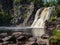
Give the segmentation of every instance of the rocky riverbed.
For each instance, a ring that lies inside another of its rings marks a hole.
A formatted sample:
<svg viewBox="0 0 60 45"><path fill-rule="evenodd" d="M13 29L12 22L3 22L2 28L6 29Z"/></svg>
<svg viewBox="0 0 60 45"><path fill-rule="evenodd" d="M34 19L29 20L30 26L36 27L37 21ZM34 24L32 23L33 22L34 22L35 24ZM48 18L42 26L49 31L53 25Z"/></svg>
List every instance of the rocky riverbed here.
<svg viewBox="0 0 60 45"><path fill-rule="evenodd" d="M41 37L34 37L30 34L28 33L18 32L14 32L10 35L9 35L6 33L0 33L0 35L3 37L0 37L0 45L32 45L36 40L36 43L41 44L47 44L47 40L45 39L41 39Z"/></svg>

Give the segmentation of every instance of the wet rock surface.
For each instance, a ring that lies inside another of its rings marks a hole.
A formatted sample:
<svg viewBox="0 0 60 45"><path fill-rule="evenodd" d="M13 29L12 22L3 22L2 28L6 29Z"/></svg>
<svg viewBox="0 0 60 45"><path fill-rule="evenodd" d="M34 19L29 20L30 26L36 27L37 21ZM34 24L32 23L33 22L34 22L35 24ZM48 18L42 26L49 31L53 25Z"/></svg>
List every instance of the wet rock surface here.
<svg viewBox="0 0 60 45"><path fill-rule="evenodd" d="M8 36L3 37L5 38L1 38L0 43L0 45L34 45L32 44L37 43L38 45L43 44L43 43L41 43L46 41L42 41L38 36L37 38L32 36L33 35L30 35L27 33L15 32L13 33L11 34L13 35ZM47 43L44 43L44 45L45 44ZM18 36L18 34L19 34L19 35ZM37 42L35 42L35 41L36 41Z"/></svg>

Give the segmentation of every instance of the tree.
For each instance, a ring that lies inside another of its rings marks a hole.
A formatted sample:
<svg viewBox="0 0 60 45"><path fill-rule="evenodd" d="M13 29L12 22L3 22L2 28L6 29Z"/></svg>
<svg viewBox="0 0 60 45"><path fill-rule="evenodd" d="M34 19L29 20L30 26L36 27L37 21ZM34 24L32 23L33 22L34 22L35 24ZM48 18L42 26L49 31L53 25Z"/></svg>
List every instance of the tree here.
<svg viewBox="0 0 60 45"><path fill-rule="evenodd" d="M0 26L7 26L11 24L12 24L11 21L13 18L10 14L9 16L8 13L3 12L1 8L0 10Z"/></svg>
<svg viewBox="0 0 60 45"><path fill-rule="evenodd" d="M56 6L58 1L56 0L44 0L46 1L42 1L44 2L44 6Z"/></svg>
<svg viewBox="0 0 60 45"><path fill-rule="evenodd" d="M60 0L58 0L58 4L60 4Z"/></svg>

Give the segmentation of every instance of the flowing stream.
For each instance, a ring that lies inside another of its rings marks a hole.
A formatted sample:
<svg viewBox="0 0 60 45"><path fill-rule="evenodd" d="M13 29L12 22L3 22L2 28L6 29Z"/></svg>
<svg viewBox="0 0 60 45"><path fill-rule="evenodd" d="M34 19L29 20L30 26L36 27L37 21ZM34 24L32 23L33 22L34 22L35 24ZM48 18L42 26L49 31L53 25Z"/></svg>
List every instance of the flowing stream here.
<svg viewBox="0 0 60 45"><path fill-rule="evenodd" d="M45 7L41 14L38 13L40 13L40 9L38 10L37 11L36 16L35 14L35 19L32 24L31 27L35 28L39 28L38 29L34 29L34 31L32 28L32 32L33 36L43 36L41 35L45 34L45 21L49 19L51 14L54 9L54 7L47 7L46 9ZM41 16L38 16L39 15Z"/></svg>

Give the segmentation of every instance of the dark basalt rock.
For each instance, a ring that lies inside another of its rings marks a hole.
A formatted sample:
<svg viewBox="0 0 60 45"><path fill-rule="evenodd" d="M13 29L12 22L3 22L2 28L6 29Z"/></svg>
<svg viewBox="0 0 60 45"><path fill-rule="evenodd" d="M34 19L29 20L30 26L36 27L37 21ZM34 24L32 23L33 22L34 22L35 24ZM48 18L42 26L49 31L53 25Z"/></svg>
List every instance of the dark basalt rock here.
<svg viewBox="0 0 60 45"><path fill-rule="evenodd" d="M16 42L16 37L12 36L11 38L7 40L9 43L13 42L11 43L16 43L17 41Z"/></svg>
<svg viewBox="0 0 60 45"><path fill-rule="evenodd" d="M46 34L44 34L40 37L43 39L48 39L50 37Z"/></svg>
<svg viewBox="0 0 60 45"><path fill-rule="evenodd" d="M4 40L0 39L0 43L3 43L3 41Z"/></svg>

